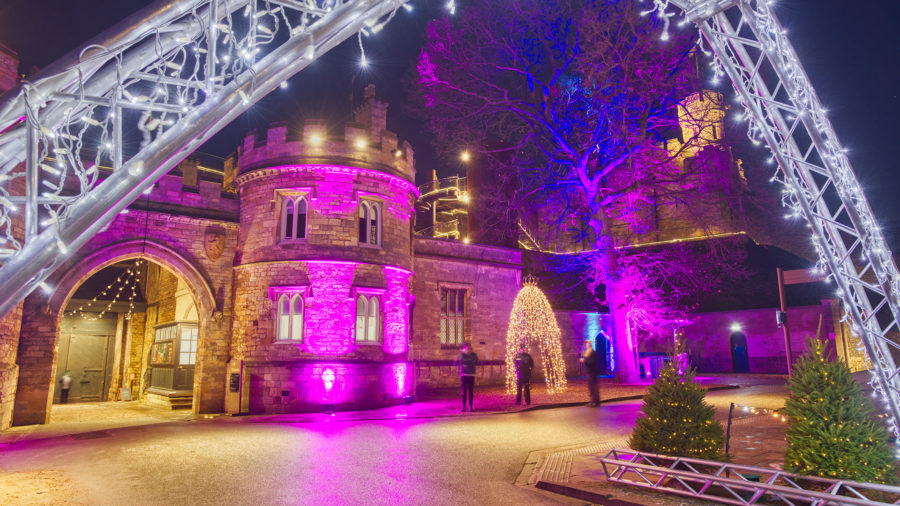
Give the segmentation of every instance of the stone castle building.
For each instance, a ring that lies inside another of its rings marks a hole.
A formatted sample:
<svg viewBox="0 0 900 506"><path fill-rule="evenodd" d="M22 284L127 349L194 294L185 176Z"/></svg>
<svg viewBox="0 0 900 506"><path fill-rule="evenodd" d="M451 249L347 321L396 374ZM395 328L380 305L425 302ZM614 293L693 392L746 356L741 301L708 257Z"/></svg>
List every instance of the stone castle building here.
<svg viewBox="0 0 900 506"><path fill-rule="evenodd" d="M4 369L3 426L46 422L59 378L68 370L75 380L70 400L111 400L128 396L175 407L190 406L198 413L236 412L277 413L378 407L410 400L417 389L458 384L458 374L452 364L462 341L472 341L482 360L482 382L502 380L506 323L521 282L521 253L513 250L419 236L413 234L414 206L418 197L413 149L386 128L387 105L375 98L374 87L369 87L352 123L336 126L310 120L296 131L281 123L248 135L233 157L221 161L197 155L183 162L74 255L52 278L53 294L33 293L18 310L0 320L10 328L0 343L8 368Z"/></svg>
<svg viewBox="0 0 900 506"><path fill-rule="evenodd" d="M379 407L404 402L430 388L458 385L458 374L453 362L461 342L470 341L481 359L478 384L503 382L507 322L526 267L522 250L562 238L536 226L516 249L469 243L465 222L452 234L431 225L431 237L416 232L415 213L424 209L436 220L466 218L470 193L464 183L424 185L434 198L429 201L416 185L414 149L386 128L387 107L370 87L352 122L337 126L309 120L299 128L279 123L249 134L233 156L223 160L196 154L179 165L71 257L47 282L52 291L31 293L16 309L0 318L0 427L48 422L60 377L67 371L74 377L72 401L134 399L175 407L191 407L197 413L279 413ZM771 300L699 314L685 331L702 371L780 372L786 357L778 352L780 333L772 317ZM581 342L610 332L602 308L559 305L556 316L563 333L563 353L573 375ZM725 171L698 183L717 188L708 210L723 215L721 233L733 233L728 192L742 184L740 166L726 155ZM827 313L825 331L849 348L834 303L806 297L796 319L798 336L815 329L818 317ZM679 210L661 209L658 235L641 239L662 241L700 235L696 230L678 230ZM736 370L735 321L740 321L749 370ZM712 144L722 134L712 125L699 133ZM681 163L690 163L699 153L686 153ZM663 353L642 349L651 359Z"/></svg>

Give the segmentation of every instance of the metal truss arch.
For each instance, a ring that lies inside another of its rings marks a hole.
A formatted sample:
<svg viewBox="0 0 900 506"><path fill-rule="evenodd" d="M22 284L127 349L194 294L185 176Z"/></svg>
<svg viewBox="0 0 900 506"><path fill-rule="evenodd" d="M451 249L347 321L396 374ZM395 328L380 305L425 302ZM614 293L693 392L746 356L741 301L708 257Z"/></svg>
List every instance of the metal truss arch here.
<svg viewBox="0 0 900 506"><path fill-rule="evenodd" d="M44 280L72 253L179 162L245 110L325 52L363 30L378 31L406 0L162 0L121 23L0 98L0 288L0 316L35 289L44 284ZM101 166L112 168L108 174L101 174Z"/></svg>
<svg viewBox="0 0 900 506"><path fill-rule="evenodd" d="M715 56L716 74L729 77L745 112L744 117L749 123L749 136L754 142L767 144L779 169L774 178L786 185L782 200L798 216L803 216L809 225L813 244L819 256L818 269L829 274L853 332L860 336L872 375L872 384L892 416L890 425L893 433L900 437L900 370L896 367L900 353L900 274L836 133L783 28L772 10L771 0L655 0L655 9L664 16L669 3L682 9L686 18L695 24Z"/></svg>

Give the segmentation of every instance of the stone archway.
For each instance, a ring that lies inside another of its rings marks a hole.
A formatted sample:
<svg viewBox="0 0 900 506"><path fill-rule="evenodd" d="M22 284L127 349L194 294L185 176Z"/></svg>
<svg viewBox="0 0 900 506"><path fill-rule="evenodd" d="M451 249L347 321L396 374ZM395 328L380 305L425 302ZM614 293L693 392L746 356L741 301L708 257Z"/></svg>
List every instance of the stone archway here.
<svg viewBox="0 0 900 506"><path fill-rule="evenodd" d="M108 244L84 255L79 255L47 280L56 289L49 297L39 293L32 294L25 300L19 349L19 376L13 411L13 425L41 424L48 423L57 361L57 345L63 312L78 286L103 268L125 260L141 257L158 264L185 280L199 312L200 337L194 386L193 412L198 413L220 412L222 406L224 385L217 389L219 381L209 381L211 374L204 375L204 370L221 368L207 362L214 359L208 343L211 336L221 334L223 326L210 283L192 263L171 248L153 241L141 239Z"/></svg>

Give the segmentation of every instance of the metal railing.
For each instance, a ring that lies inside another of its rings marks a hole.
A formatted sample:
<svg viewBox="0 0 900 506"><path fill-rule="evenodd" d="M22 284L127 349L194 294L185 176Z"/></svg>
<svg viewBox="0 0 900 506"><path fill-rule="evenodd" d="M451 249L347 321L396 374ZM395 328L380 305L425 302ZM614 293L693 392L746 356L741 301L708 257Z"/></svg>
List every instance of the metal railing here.
<svg viewBox="0 0 900 506"><path fill-rule="evenodd" d="M467 190L467 178L456 176L429 181L419 186L420 199L425 198L426 195L438 193L465 193Z"/></svg>
<svg viewBox="0 0 900 506"><path fill-rule="evenodd" d="M743 505L758 504L860 505L883 504L900 504L900 487L796 475L779 470L698 459L667 456L615 448L600 460L608 481L666 493L729 504ZM890 503L879 501L889 499Z"/></svg>
<svg viewBox="0 0 900 506"><path fill-rule="evenodd" d="M453 220L439 223L416 231L416 235L438 238L447 238L452 236L459 237L459 220L455 219Z"/></svg>

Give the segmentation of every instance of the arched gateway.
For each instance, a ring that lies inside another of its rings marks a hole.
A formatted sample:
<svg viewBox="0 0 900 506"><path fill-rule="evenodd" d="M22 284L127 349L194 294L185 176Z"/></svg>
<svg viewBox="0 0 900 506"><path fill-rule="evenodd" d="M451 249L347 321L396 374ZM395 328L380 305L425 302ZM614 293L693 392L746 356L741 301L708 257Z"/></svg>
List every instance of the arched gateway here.
<svg viewBox="0 0 900 506"><path fill-rule="evenodd" d="M224 361L221 354L226 353L230 324L224 316L213 292L225 293L225 286L216 286L209 276L202 271L211 267L202 265L208 258L197 258L182 241L170 235L159 237L160 228L147 229L150 238L115 240L116 232L104 232L92 240L84 254L73 256L67 268L60 269L47 282L55 289L49 297L36 293L25 300L19 348L19 370L12 421L14 426L48 422L58 370L58 346L63 316L72 297L79 286L92 276L107 267L127 260L140 258L156 264L175 275L189 291L198 315L198 338L193 385L193 412L198 413L222 412L223 407L224 383ZM197 222L188 225L184 238L204 236L203 230L209 227ZM129 230L124 216L119 218L119 233ZM142 219L138 218L131 224L139 226Z"/></svg>

